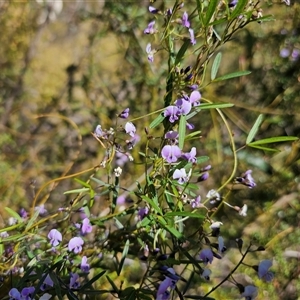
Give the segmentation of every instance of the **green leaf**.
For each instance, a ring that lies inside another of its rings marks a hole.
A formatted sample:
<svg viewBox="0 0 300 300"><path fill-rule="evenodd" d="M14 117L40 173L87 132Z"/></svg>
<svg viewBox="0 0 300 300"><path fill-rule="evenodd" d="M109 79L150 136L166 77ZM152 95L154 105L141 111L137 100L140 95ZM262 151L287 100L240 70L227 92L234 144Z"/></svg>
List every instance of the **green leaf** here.
<svg viewBox="0 0 300 300"><path fill-rule="evenodd" d="M128 254L130 242L128 238L127 240L124 247L121 260L119 266L118 271L117 269L117 273L119 276L121 272L127 255Z"/></svg>
<svg viewBox="0 0 300 300"><path fill-rule="evenodd" d="M263 113L262 115L261 113L256 120L253 126L250 131L246 140L246 144L249 144L254 138L257 132L263 121L264 117Z"/></svg>
<svg viewBox="0 0 300 300"><path fill-rule="evenodd" d="M143 196L140 197L149 204L150 204L151 208L153 208L156 212L158 214L162 214L161 208L151 199L148 197L143 195Z"/></svg>
<svg viewBox="0 0 300 300"><path fill-rule="evenodd" d="M205 162L209 160L209 157L207 156L200 156L202 157L197 157L197 165Z"/></svg>
<svg viewBox="0 0 300 300"><path fill-rule="evenodd" d="M175 211L173 212L169 212L164 215L166 217L170 217L179 216L195 218L204 219L205 217L206 216L198 213L194 213L185 211Z"/></svg>
<svg viewBox="0 0 300 300"><path fill-rule="evenodd" d="M106 272L106 270L105 270L101 272L95 276L89 281L80 288L83 289L83 290L92 286L93 283L103 276Z"/></svg>
<svg viewBox="0 0 300 300"><path fill-rule="evenodd" d="M163 114L162 113L158 115L157 118L154 119L149 126L151 129L155 128L157 126L161 123L162 123L165 118Z"/></svg>
<svg viewBox="0 0 300 300"><path fill-rule="evenodd" d="M183 44L178 52L176 56L175 63L176 66L181 62L186 51L191 44L190 40L189 39L185 39L184 43Z"/></svg>
<svg viewBox="0 0 300 300"><path fill-rule="evenodd" d="M217 73L219 69L222 57L222 54L220 53L219 52L216 56L212 65L211 74L211 80L213 81L216 77Z"/></svg>
<svg viewBox="0 0 300 300"><path fill-rule="evenodd" d="M230 20L234 19L235 18L241 14L243 13L244 8L248 2L248 0L239 0L237 3L237 4L234 9L230 15Z"/></svg>
<svg viewBox="0 0 300 300"><path fill-rule="evenodd" d="M24 230L27 230L32 227L32 226L38 217L39 215L39 210L36 210L32 217L30 218L26 226L26 229Z"/></svg>
<svg viewBox="0 0 300 300"><path fill-rule="evenodd" d="M280 152L280 150L273 148L271 148L263 146L253 145L251 143L246 146L250 146L250 147L266 151L275 152Z"/></svg>
<svg viewBox="0 0 300 300"><path fill-rule="evenodd" d="M5 210L14 218L19 222L17 223L23 223L24 220L23 219L19 214L10 208L9 207L5 207Z"/></svg>
<svg viewBox="0 0 300 300"><path fill-rule="evenodd" d="M63 193L65 194L80 193L89 191L91 189L89 188L84 188L86 187L78 189L70 190Z"/></svg>
<svg viewBox="0 0 300 300"><path fill-rule="evenodd" d="M201 104L201 109L209 109L224 108L232 107L235 105L231 103L215 103L209 104L211 103L204 103L206 104Z"/></svg>
<svg viewBox="0 0 300 300"><path fill-rule="evenodd" d="M91 188L91 186L87 183L79 179L75 178L74 180L80 184L84 187L89 188Z"/></svg>
<svg viewBox="0 0 300 300"><path fill-rule="evenodd" d="M217 78L212 81L215 82L226 80L229 79L243 76L251 74L251 71L237 71L239 72L235 72L228 74L225 75Z"/></svg>
<svg viewBox="0 0 300 300"><path fill-rule="evenodd" d="M299 138L294 136L276 136L278 137L273 137L260 140L256 141L255 141L247 145L249 145L254 146L266 144L276 143L283 142L294 141L299 140Z"/></svg>
<svg viewBox="0 0 300 300"><path fill-rule="evenodd" d="M202 10L202 0L200 1L201 0L196 0L197 5L198 17L199 15L199 20L203 26L204 22Z"/></svg>
<svg viewBox="0 0 300 300"><path fill-rule="evenodd" d="M102 186L110 186L110 184L106 183L103 181L94 177L91 177L91 180Z"/></svg>
<svg viewBox="0 0 300 300"><path fill-rule="evenodd" d="M106 277L113 289L113 292L118 293L119 293L119 290L112 279L107 275L106 276Z"/></svg>
<svg viewBox="0 0 300 300"><path fill-rule="evenodd" d="M206 26L209 24L212 17L216 10L216 8L219 2L219 0L210 0L209 3L205 16L204 23L205 27Z"/></svg>
<svg viewBox="0 0 300 300"><path fill-rule="evenodd" d="M181 150L183 149L185 139L186 127L186 117L185 115L181 115L179 123L179 134L178 145Z"/></svg>

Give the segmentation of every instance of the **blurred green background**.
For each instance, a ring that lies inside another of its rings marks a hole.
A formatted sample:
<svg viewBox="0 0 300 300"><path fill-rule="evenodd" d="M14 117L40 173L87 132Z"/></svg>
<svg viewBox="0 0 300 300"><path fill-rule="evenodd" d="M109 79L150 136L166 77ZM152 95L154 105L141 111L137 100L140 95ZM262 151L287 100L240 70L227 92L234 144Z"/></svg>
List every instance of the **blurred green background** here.
<svg viewBox="0 0 300 300"><path fill-rule="evenodd" d="M1 197L0 222L2 228L8 216L4 209L5 205L15 209L30 208L36 191L45 183L54 178L88 169L100 163L105 151L91 135L97 125L107 128L114 125L115 116L125 108L130 107L132 117L138 117L162 108L165 89L166 64L163 54L150 66L144 49L149 41L142 32L151 19L147 1L52 1L45 2L39 1L0 1L0 8L0 101L0 193ZM276 20L260 24L254 23L237 33L233 40L220 48L223 55L220 75L240 70L249 70L253 73L248 76L209 85L200 91L203 96L215 102L233 102L235 107L224 110L232 129L238 148L243 147L248 133L259 114L264 112L265 120L256 139L282 135L300 136L300 4L295 2L289 7L279 1L262 1L264 15L273 14ZM299 299L300 289L300 206L299 202L300 178L300 144L296 142L276 145L282 151L274 154L246 148L238 152L240 173L251 168L258 187L252 190L237 190L230 194L230 204L240 206L245 202L249 207L247 218L232 217L235 212L224 206L217 216L229 230L223 235L234 244L235 237L252 238L259 244L268 245L264 258L276 257L274 268L276 272L275 279L271 285L256 283L264 289L264 299ZM232 164L228 137L223 124L214 111L205 111L194 123L202 132L202 138L195 145L199 154L208 155L213 168L209 180L202 185L200 193L204 197L209 189L219 187L231 170ZM69 179L47 187L41 195L49 197L46 206L49 211L71 200L62 192L79 186L74 180ZM123 173L123 186L132 185L132 176L139 177L143 169L136 158L135 164L126 164ZM143 151L143 128L150 124L154 117L148 117L136 122L142 140L134 151L137 158L139 149ZM220 274L233 263L228 261L221 264ZM234 264L235 256L233 250L228 255ZM194 1L185 1L187 10ZM88 173L78 177L83 180L88 178ZM228 285L226 293L230 294L232 286ZM157 0L156 7L165 5ZM173 1L165 1L170 7Z"/></svg>

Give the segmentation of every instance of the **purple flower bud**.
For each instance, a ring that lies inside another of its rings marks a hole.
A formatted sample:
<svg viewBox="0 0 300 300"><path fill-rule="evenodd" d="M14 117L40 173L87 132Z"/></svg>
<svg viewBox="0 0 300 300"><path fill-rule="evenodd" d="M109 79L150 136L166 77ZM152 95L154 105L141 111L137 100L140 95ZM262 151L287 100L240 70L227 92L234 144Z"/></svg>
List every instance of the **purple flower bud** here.
<svg viewBox="0 0 300 300"><path fill-rule="evenodd" d="M198 177L197 182L200 182L205 181L209 178L209 174L210 173L206 172L202 174Z"/></svg>
<svg viewBox="0 0 300 300"><path fill-rule="evenodd" d="M148 214L149 212L149 208L147 207L143 207L145 208L140 208L138 211L138 216L139 220L143 220Z"/></svg>
<svg viewBox="0 0 300 300"><path fill-rule="evenodd" d="M151 45L149 42L146 47L146 52L148 55L148 61L152 63L154 62L154 53L157 51L153 50L152 49Z"/></svg>
<svg viewBox="0 0 300 300"><path fill-rule="evenodd" d="M244 287L244 292L239 296L244 297L245 297L246 300L251 300L255 299L258 294L258 290L257 287L256 287L252 285L249 285Z"/></svg>
<svg viewBox="0 0 300 300"><path fill-rule="evenodd" d="M90 267L90 266L87 262L87 257L85 256L83 256L81 262L80 267L82 272L87 273L89 273Z"/></svg>
<svg viewBox="0 0 300 300"><path fill-rule="evenodd" d="M194 30L190 28L189 30L190 36L191 44L194 45L196 44L196 40L194 34Z"/></svg>
<svg viewBox="0 0 300 300"><path fill-rule="evenodd" d="M82 235L84 235L88 233L92 232L92 226L89 219L87 218L85 218L82 222L81 231Z"/></svg>
<svg viewBox="0 0 300 300"><path fill-rule="evenodd" d="M190 23L188 19L188 15L187 12L184 12L182 18L182 24L183 26L188 28L190 27Z"/></svg>
<svg viewBox="0 0 300 300"><path fill-rule="evenodd" d="M200 203L201 205L201 197L200 195L198 196L194 199L192 199L190 205L191 203L191 207L194 209L197 208L201 206Z"/></svg>
<svg viewBox="0 0 300 300"><path fill-rule="evenodd" d="M252 188L256 186L256 183L255 183L253 178L251 174L252 172L252 170L248 170L244 173L243 173L241 177L237 177L235 180L236 183L239 183L249 187L250 188Z"/></svg>
<svg viewBox="0 0 300 300"><path fill-rule="evenodd" d="M123 110L118 116L119 117L125 119L127 119L129 116L129 108L127 108Z"/></svg>
<svg viewBox="0 0 300 300"><path fill-rule="evenodd" d="M48 273L43 283L40 288L43 292L44 291L49 287L53 287L54 285L54 283L49 274Z"/></svg>
<svg viewBox="0 0 300 300"><path fill-rule="evenodd" d="M159 12L159 10L152 6L148 6L150 7L148 8L150 13L155 14Z"/></svg>
<svg viewBox="0 0 300 300"><path fill-rule="evenodd" d="M231 7L237 6L236 5L238 2L238 0L231 0L233 1L229 2L228 6Z"/></svg>
<svg viewBox="0 0 300 300"><path fill-rule="evenodd" d="M70 276L70 280L69 287L72 289L78 289L80 287L80 283L78 282L79 276L77 273L71 273Z"/></svg>

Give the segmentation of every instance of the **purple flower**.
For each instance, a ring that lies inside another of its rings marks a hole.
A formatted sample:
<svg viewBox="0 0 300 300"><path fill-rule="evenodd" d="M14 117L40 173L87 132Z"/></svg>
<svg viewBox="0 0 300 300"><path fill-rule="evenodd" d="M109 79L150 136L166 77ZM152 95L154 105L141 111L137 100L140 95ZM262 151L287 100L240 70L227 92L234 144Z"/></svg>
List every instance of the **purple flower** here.
<svg viewBox="0 0 300 300"><path fill-rule="evenodd" d="M199 256L200 258L204 263L206 266L207 264L209 263L207 262L212 263L213 259L213 253L211 249L209 248L205 249L204 249L200 252Z"/></svg>
<svg viewBox="0 0 300 300"><path fill-rule="evenodd" d="M79 277L80 276L76 273L70 273L70 281L69 286L71 289L75 289L79 288L80 284L78 281Z"/></svg>
<svg viewBox="0 0 300 300"><path fill-rule="evenodd" d="M268 271L269 269L272 265L272 261L270 260L264 260L260 262L258 266L258 277L263 280L267 282L273 281L274 275L272 272Z"/></svg>
<svg viewBox="0 0 300 300"><path fill-rule="evenodd" d="M181 156L181 152L182 153L179 147L175 145L165 145L163 148L161 153L163 158L169 163L173 163L177 161Z"/></svg>
<svg viewBox="0 0 300 300"><path fill-rule="evenodd" d="M173 268L168 268L166 274L165 278L161 283L158 289L157 293L156 300L160 299L161 300L165 299L169 299L170 294L170 290L176 289L175 288L177 282L180 278L175 272Z"/></svg>
<svg viewBox="0 0 300 300"><path fill-rule="evenodd" d="M291 56L292 60L295 61L299 58L300 52L298 49L293 49Z"/></svg>
<svg viewBox="0 0 300 300"><path fill-rule="evenodd" d="M20 211L19 215L24 219L26 219L28 216L28 212L23 208L21 208Z"/></svg>
<svg viewBox="0 0 300 300"><path fill-rule="evenodd" d="M43 215L47 214L47 210L45 208L44 204L42 204L40 205L35 207L35 211L39 211L39 215L41 216L45 216Z"/></svg>
<svg viewBox="0 0 300 300"><path fill-rule="evenodd" d="M159 10L152 6L149 6L149 12L155 14L159 12Z"/></svg>
<svg viewBox="0 0 300 300"><path fill-rule="evenodd" d="M289 57L290 54L290 50L286 48L284 48L280 50L280 56L283 58L285 58Z"/></svg>
<svg viewBox="0 0 300 300"><path fill-rule="evenodd" d="M202 273L201 276L203 278L208 281L209 279L210 281L210 274L212 273L211 270L210 270L206 268L205 268Z"/></svg>
<svg viewBox="0 0 300 300"><path fill-rule="evenodd" d="M189 30L191 42L192 45L195 45L196 44L196 40L194 34L194 30L190 28Z"/></svg>
<svg viewBox="0 0 300 300"><path fill-rule="evenodd" d="M125 119L127 119L129 116L129 108L127 108L123 110L118 116L119 117Z"/></svg>
<svg viewBox="0 0 300 300"><path fill-rule="evenodd" d="M54 229L50 230L50 231L48 235L49 241L50 239L50 244L54 247L56 247L62 240L62 235L58 230Z"/></svg>
<svg viewBox="0 0 300 300"><path fill-rule="evenodd" d="M82 272L87 273L89 273L90 267L90 266L87 262L87 257L85 256L83 256L81 262L80 267Z"/></svg>
<svg viewBox="0 0 300 300"><path fill-rule="evenodd" d="M89 219L88 218L84 218L86 219L83 219L82 223L81 230L82 235L86 235L84 234L88 233L92 232L92 226Z"/></svg>
<svg viewBox="0 0 300 300"><path fill-rule="evenodd" d="M103 137L105 134L103 130L102 129L101 125L97 125L97 126L94 132L94 135L99 138Z"/></svg>
<svg viewBox="0 0 300 300"><path fill-rule="evenodd" d="M190 23L188 19L188 15L187 12L184 12L182 18L182 24L183 26L188 28L190 27Z"/></svg>
<svg viewBox="0 0 300 300"><path fill-rule="evenodd" d="M199 176L197 180L197 182L199 182L206 181L209 177L209 173L207 172L205 172Z"/></svg>
<svg viewBox="0 0 300 300"><path fill-rule="evenodd" d="M199 106L200 104L201 95L199 91L196 90L192 92L189 98L189 100L193 107Z"/></svg>
<svg viewBox="0 0 300 300"><path fill-rule="evenodd" d="M44 291L49 287L53 287L54 284L52 279L51 278L49 274L48 273L43 283L40 288L43 292Z"/></svg>
<svg viewBox="0 0 300 300"><path fill-rule="evenodd" d="M178 120L178 116L180 115L180 109L176 106L168 106L164 112L164 117L169 117L169 122L173 123Z"/></svg>
<svg viewBox="0 0 300 300"><path fill-rule="evenodd" d="M151 21L148 25L146 29L144 31L145 34L154 34L156 31L154 27L155 23L155 21Z"/></svg>
<svg viewBox="0 0 300 300"><path fill-rule="evenodd" d="M26 300L31 300L31 295L34 293L35 289L34 287L25 287L27 288L23 288L21 292L21 298L19 299Z"/></svg>
<svg viewBox="0 0 300 300"><path fill-rule="evenodd" d="M173 174L173 179L178 179L178 183L181 184L183 184L189 181L190 176L191 172L191 169L189 173L190 174L187 174L185 169L183 168L181 169L176 169Z"/></svg>
<svg viewBox="0 0 300 300"><path fill-rule="evenodd" d="M179 110L179 114L182 115L187 115L190 111L192 106L190 102L184 98L181 98L176 100L175 104L178 108Z"/></svg>
<svg viewBox="0 0 300 300"><path fill-rule="evenodd" d="M201 206L201 197L200 195L198 196L194 199L192 199L190 203L192 208L195 209L193 208L197 208Z"/></svg>
<svg viewBox="0 0 300 300"><path fill-rule="evenodd" d="M250 188L252 188L256 186L256 183L255 183L253 178L251 174L252 172L252 170L248 170L244 173L243 173L241 177L237 177L235 181L249 187Z"/></svg>
<svg viewBox="0 0 300 300"><path fill-rule="evenodd" d="M154 62L154 53L157 51L153 50L152 49L151 45L149 42L146 47L146 52L148 55L148 61L152 63Z"/></svg>
<svg viewBox="0 0 300 300"><path fill-rule="evenodd" d="M125 125L125 129L126 133L133 137L134 137L136 132L136 128L133 124L132 122L127 122Z"/></svg>
<svg viewBox="0 0 300 300"><path fill-rule="evenodd" d="M233 7L236 6L237 2L238 4L238 0L233 0L231 1L230 1L228 5L229 7Z"/></svg>
<svg viewBox="0 0 300 300"><path fill-rule="evenodd" d="M191 151L186 153L183 153L182 157L190 162L194 164L197 163L196 150L196 148L194 147L192 147Z"/></svg>
<svg viewBox="0 0 300 300"><path fill-rule="evenodd" d="M10 300L21 300L21 295L19 291L15 288L12 288L9 292Z"/></svg>
<svg viewBox="0 0 300 300"><path fill-rule="evenodd" d="M139 220L143 220L148 214L149 213L149 209L146 205L146 207L140 208L138 211L138 218Z"/></svg>
<svg viewBox="0 0 300 300"><path fill-rule="evenodd" d="M188 122L186 122L186 128L190 130L193 130L195 128L194 124L192 124Z"/></svg>
<svg viewBox="0 0 300 300"><path fill-rule="evenodd" d="M244 287L244 292L239 296L244 297L245 297L246 300L254 300L258 294L258 292L257 287L256 287L252 285L249 285Z"/></svg>
<svg viewBox="0 0 300 300"><path fill-rule="evenodd" d="M165 134L165 139L168 139L172 141L170 142L174 145L178 143L178 139L179 135L177 131L170 131Z"/></svg>
<svg viewBox="0 0 300 300"><path fill-rule="evenodd" d="M80 253L82 251L82 247L84 243L83 239L79 237L74 237L69 241L68 246L68 248L70 252L72 251L76 254Z"/></svg>

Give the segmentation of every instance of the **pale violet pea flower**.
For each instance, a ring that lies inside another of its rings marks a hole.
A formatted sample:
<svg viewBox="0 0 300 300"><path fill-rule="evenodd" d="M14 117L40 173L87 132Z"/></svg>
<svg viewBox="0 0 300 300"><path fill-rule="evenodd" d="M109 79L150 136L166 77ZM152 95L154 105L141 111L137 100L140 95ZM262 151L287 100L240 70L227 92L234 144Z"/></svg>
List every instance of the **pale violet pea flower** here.
<svg viewBox="0 0 300 300"><path fill-rule="evenodd" d="M127 119L129 116L130 109L128 108L125 109L117 116L123 119Z"/></svg>
<svg viewBox="0 0 300 300"><path fill-rule="evenodd" d="M48 239L50 240L50 244L54 247L56 247L62 240L62 235L57 229L54 229L50 230L50 231L48 235Z"/></svg>
<svg viewBox="0 0 300 300"><path fill-rule="evenodd" d="M202 273L201 276L203 278L208 281L210 280L210 274L212 273L210 269L205 268Z"/></svg>
<svg viewBox="0 0 300 300"><path fill-rule="evenodd" d="M176 100L175 105L178 107L179 111L179 115L187 115L191 110L192 106L190 102L184 98L181 98Z"/></svg>
<svg viewBox="0 0 300 300"><path fill-rule="evenodd" d="M178 118L180 114L180 108L179 110L178 106L170 105L172 106L168 106L164 112L164 117L169 117L169 122L173 123L178 120Z"/></svg>
<svg viewBox="0 0 300 300"><path fill-rule="evenodd" d="M177 131L170 131L165 134L165 139L167 139L171 140L171 143L174 144L178 144L178 140L179 134Z"/></svg>
<svg viewBox="0 0 300 300"><path fill-rule="evenodd" d="M125 132L131 136L132 137L134 137L136 132L136 128L132 122L127 122L125 125Z"/></svg>
<svg viewBox="0 0 300 300"><path fill-rule="evenodd" d="M244 287L244 291L245 292L241 293L240 298L245 297L245 300L253 300L257 297L258 293L258 291L257 287L256 287L252 285L249 285Z"/></svg>
<svg viewBox="0 0 300 300"><path fill-rule="evenodd" d="M83 239L79 237L74 237L72 238L71 238L68 244L68 249L70 252L74 252L76 254L80 253L82 251L82 247L84 243Z"/></svg>
<svg viewBox="0 0 300 300"><path fill-rule="evenodd" d="M144 31L145 34L154 34L156 31L154 27L155 25L155 21L151 21L148 25L147 27Z"/></svg>
<svg viewBox="0 0 300 300"><path fill-rule="evenodd" d="M179 169L181 170L177 169L175 170L173 174L173 179L177 179L179 184L183 184L189 181L191 175L191 171L193 170L190 170L188 174L187 174L185 169L183 168Z"/></svg>
<svg viewBox="0 0 300 300"><path fill-rule="evenodd" d="M184 12L182 18L182 25L185 27L190 28L190 23L188 19L188 13L186 12Z"/></svg>
<svg viewBox="0 0 300 300"><path fill-rule="evenodd" d="M167 271L167 275L166 275L164 280L161 283L158 289L157 293L156 300L165 300L169 299L170 293L173 289L175 289L177 281L181 278L175 273L175 272L173 268L168 268Z"/></svg>
<svg viewBox="0 0 300 300"><path fill-rule="evenodd" d="M146 47L146 52L148 55L148 61L152 63L154 62L154 52L155 54L156 50L152 49L152 47L150 43L148 43Z"/></svg>
<svg viewBox="0 0 300 300"><path fill-rule="evenodd" d="M89 273L90 269L90 266L87 262L87 257L85 256L83 256L81 262L80 267L81 271L85 273Z"/></svg>
<svg viewBox="0 0 300 300"><path fill-rule="evenodd" d="M79 278L79 275L76 273L70 273L70 280L69 287L72 289L78 289L80 287L80 283L78 282Z"/></svg>
<svg viewBox="0 0 300 300"><path fill-rule="evenodd" d="M88 233L92 232L92 224L91 224L89 219L88 218L84 218L82 222L81 228L81 232L83 236L84 235Z"/></svg>
<svg viewBox="0 0 300 300"><path fill-rule="evenodd" d="M241 177L239 177L235 178L235 182L238 183L242 184L250 188L252 188L256 186L256 184L251 174L252 172L252 170L247 170L246 172L241 175Z"/></svg>
<svg viewBox="0 0 300 300"><path fill-rule="evenodd" d="M197 162L196 151L196 147L192 147L191 151L186 153L183 153L182 157L188 161L194 164Z"/></svg>
<svg viewBox="0 0 300 300"><path fill-rule="evenodd" d="M201 95L199 91L195 90L191 93L191 94L189 98L189 100L193 107L199 106L200 104Z"/></svg>
<svg viewBox="0 0 300 300"><path fill-rule="evenodd" d="M191 44L194 45L196 44L196 40L194 34L194 30L190 28L189 30L190 36Z"/></svg>
<svg viewBox="0 0 300 300"><path fill-rule="evenodd" d="M247 215L247 210L248 208L246 204L242 205L244 206L239 210L239 215L243 216L244 217L248 216Z"/></svg>
<svg viewBox="0 0 300 300"><path fill-rule="evenodd" d="M173 163L175 162L181 157L182 153L180 149L177 145L165 145L163 148L161 153L163 158L169 163Z"/></svg>
<svg viewBox="0 0 300 300"><path fill-rule="evenodd" d="M213 253L211 249L209 248L205 248L207 249L203 249L200 253L199 256L201 260L202 260L205 265L209 264L207 263L212 263L213 259Z"/></svg>
<svg viewBox="0 0 300 300"><path fill-rule="evenodd" d="M51 299L52 295L48 293L46 293L42 295L39 299L40 300L47 300Z"/></svg>
<svg viewBox="0 0 300 300"><path fill-rule="evenodd" d="M190 204L193 209L198 208L204 205L201 205L201 197L199 194L196 198L191 200Z"/></svg>
<svg viewBox="0 0 300 300"><path fill-rule="evenodd" d="M274 278L274 274L273 273L269 271L269 269L272 265L272 261L270 260L264 260L260 262L258 266L258 277L263 280L267 282L271 282L273 279Z"/></svg>

